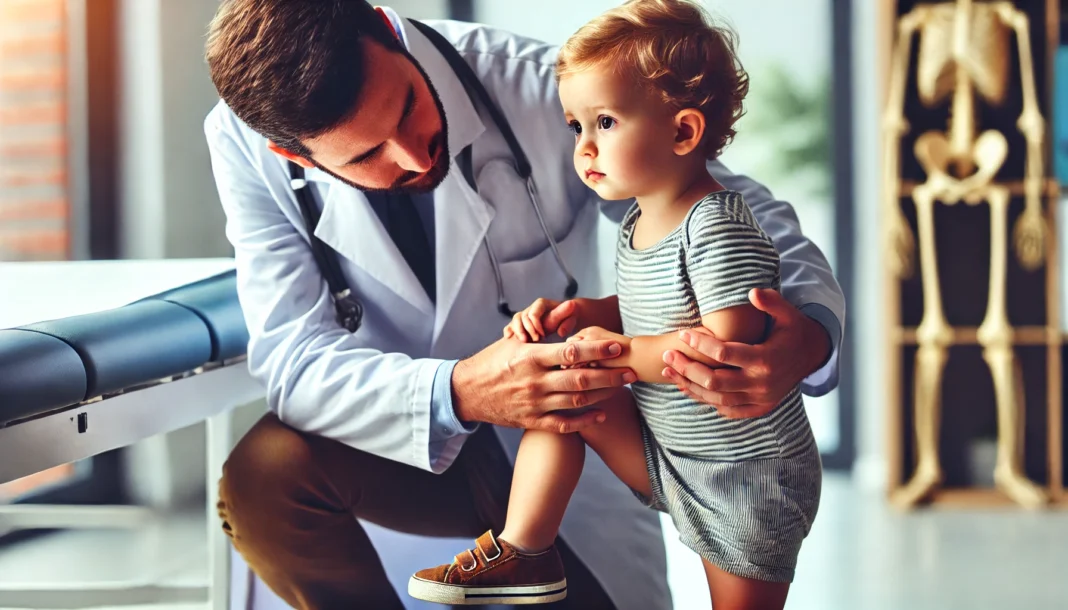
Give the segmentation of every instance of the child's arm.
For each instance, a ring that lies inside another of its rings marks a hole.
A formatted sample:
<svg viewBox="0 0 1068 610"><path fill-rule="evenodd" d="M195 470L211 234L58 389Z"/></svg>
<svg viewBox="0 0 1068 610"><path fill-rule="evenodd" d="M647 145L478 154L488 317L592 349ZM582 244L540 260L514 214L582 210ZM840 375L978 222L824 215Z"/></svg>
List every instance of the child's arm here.
<svg viewBox="0 0 1068 610"><path fill-rule="evenodd" d="M663 357L664 352L672 349L681 351L693 360L699 361L713 368L722 368L724 365L693 349L679 339L677 332L657 336L639 336L632 339L629 346L625 346L621 359L626 364L614 365L632 368L639 380L651 383L673 383L662 374L666 369ZM722 341L755 344L762 340L765 332L766 315L751 304L743 304L710 313L702 317L702 326ZM602 366L612 366L609 361ZM684 346L685 350L680 350L680 346Z"/></svg>
<svg viewBox="0 0 1068 610"><path fill-rule="evenodd" d="M623 347L623 352L619 357L598 362L600 368L628 368L634 371L639 381L650 383L673 383L663 375L666 367L662 357L666 350L678 350L695 360L714 368L722 368L722 364L691 348L679 338L677 332L656 336L627 337L599 328L589 328L577 333L572 339L610 339L618 341ZM728 342L758 343L764 336L766 315L750 304L743 304L710 313L702 317L702 326L718 338Z"/></svg>

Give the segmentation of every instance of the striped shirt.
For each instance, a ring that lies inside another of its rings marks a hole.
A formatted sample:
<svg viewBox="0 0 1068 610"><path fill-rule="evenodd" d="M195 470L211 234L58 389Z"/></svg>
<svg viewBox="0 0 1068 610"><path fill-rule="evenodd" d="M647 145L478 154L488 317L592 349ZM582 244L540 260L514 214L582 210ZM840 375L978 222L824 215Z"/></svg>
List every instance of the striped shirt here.
<svg viewBox="0 0 1068 610"><path fill-rule="evenodd" d="M624 332L627 336L660 335L702 325L703 315L748 302L748 292L754 288L780 289L779 256L770 238L764 233L739 193L727 190L712 193L693 206L680 226L653 246L638 251L632 244L632 233L641 212L635 203L627 213L620 228L616 262L618 297ZM689 398L673 384L632 383L633 396L646 424L659 446L670 453L717 461L739 461L797 456L809 449L813 436L803 409L800 387L795 387L773 412L763 417L733 420L722 417L714 408Z"/></svg>

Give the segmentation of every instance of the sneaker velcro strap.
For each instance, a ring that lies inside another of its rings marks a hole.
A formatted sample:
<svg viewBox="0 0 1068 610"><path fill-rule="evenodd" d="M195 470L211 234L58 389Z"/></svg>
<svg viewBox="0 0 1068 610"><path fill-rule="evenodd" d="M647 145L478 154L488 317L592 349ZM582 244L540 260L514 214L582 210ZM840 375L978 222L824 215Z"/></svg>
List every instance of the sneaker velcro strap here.
<svg viewBox="0 0 1068 610"><path fill-rule="evenodd" d="M483 556L487 563L491 562L499 558L502 554L502 550L491 531L488 532L475 541L476 546ZM493 551L492 555L484 549L483 542L485 539L490 543L492 543Z"/></svg>
<svg viewBox="0 0 1068 610"><path fill-rule="evenodd" d="M463 572L470 572L474 570L478 567L478 558L472 550L468 549L455 556L455 562ZM466 558L470 556L470 564L467 563Z"/></svg>

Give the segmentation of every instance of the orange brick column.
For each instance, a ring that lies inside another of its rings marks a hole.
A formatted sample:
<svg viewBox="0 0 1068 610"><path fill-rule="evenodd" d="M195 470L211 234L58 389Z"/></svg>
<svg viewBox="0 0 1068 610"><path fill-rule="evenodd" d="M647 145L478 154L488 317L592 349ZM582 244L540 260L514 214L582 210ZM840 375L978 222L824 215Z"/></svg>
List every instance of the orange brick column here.
<svg viewBox="0 0 1068 610"><path fill-rule="evenodd" d="M61 260L69 258L70 230L70 210L67 175L66 38L65 0L0 0L0 261L25 260Z"/></svg>

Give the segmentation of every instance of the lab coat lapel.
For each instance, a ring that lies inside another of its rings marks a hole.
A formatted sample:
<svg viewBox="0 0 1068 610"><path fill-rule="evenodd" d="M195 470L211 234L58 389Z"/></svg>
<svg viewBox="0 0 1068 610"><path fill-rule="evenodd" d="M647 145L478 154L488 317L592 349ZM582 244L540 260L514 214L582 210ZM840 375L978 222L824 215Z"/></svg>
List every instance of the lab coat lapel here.
<svg viewBox="0 0 1068 610"><path fill-rule="evenodd" d="M450 311L456 301L463 282L474 259L482 249L483 239L493 217L493 211L470 187L457 167L439 187L435 201L436 249L438 294L437 313L434 335L435 341L440 334Z"/></svg>
<svg viewBox="0 0 1068 610"><path fill-rule="evenodd" d="M323 212L315 233L321 240L399 296L427 315L434 315L434 307L430 299L375 213L364 193L341 182L314 168L307 173L310 180L327 182L331 185L325 199Z"/></svg>
<svg viewBox="0 0 1068 610"><path fill-rule="evenodd" d="M449 174L435 192L435 212L437 312L434 336L437 339L459 294L460 289L474 259L480 250L483 238L493 217L493 210L468 184L457 162L457 156L485 131L485 125L462 84L444 57L422 33L405 20L403 26L410 53L426 72L441 101L448 124L448 145L452 161Z"/></svg>

